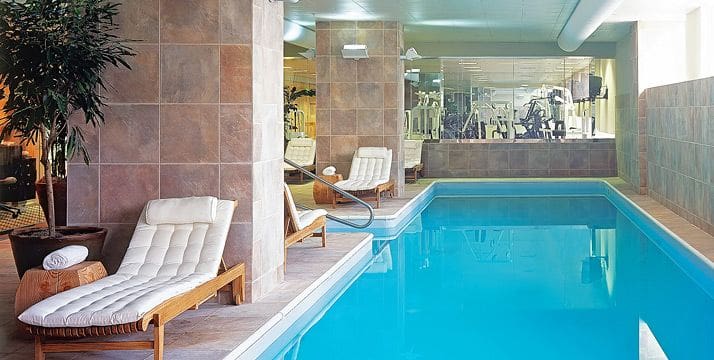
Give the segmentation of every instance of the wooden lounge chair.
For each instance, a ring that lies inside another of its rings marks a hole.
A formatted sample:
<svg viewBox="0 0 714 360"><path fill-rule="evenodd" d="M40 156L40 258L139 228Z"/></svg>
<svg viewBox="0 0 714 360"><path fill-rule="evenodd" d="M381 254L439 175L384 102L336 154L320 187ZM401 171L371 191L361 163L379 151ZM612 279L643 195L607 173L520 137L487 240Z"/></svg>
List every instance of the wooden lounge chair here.
<svg viewBox="0 0 714 360"><path fill-rule="evenodd" d="M213 197L152 200L143 210L119 270L114 274L94 282L59 293L32 306L19 315L20 324L35 337L35 359L44 359L46 353L103 350L129 350L154 349L154 359L163 359L165 324L188 309L195 308L212 297L224 286L231 284L234 303L239 304L244 300L245 266L241 263L230 268L217 275L235 205L234 201L220 200ZM78 338L122 334L148 330L149 324L153 324L153 341L120 341L68 342L66 338ZM50 337L59 339L48 341Z"/></svg>
<svg viewBox="0 0 714 360"><path fill-rule="evenodd" d="M285 153L285 158L289 159L309 171L314 171L315 169L316 143L314 139L308 138L294 138L289 141ZM288 174L296 172L298 173L300 182L302 183L304 179L304 174L292 166L286 163L283 163L283 171Z"/></svg>
<svg viewBox="0 0 714 360"><path fill-rule="evenodd" d="M405 140L404 144L405 154L405 178L412 174L413 180L416 183L419 173L423 170L422 155L422 148L423 140Z"/></svg>
<svg viewBox="0 0 714 360"><path fill-rule="evenodd" d="M285 235L284 252L285 256L284 265L284 271L287 271L287 251L288 247L309 237L320 236L322 241L322 247L326 247L326 218L327 212L323 209L319 209L302 211L298 211L296 207L290 190L287 184L284 184L285 223ZM318 229L322 229L320 233L315 233Z"/></svg>
<svg viewBox="0 0 714 360"><path fill-rule="evenodd" d="M333 184L341 189L357 196L373 195L376 202L376 208L380 208L381 194L386 193L393 197L394 183L390 178L392 155L392 150L382 147L359 147L355 153L352 162L348 179ZM333 201L333 208L335 208L337 203L352 201L336 194Z"/></svg>

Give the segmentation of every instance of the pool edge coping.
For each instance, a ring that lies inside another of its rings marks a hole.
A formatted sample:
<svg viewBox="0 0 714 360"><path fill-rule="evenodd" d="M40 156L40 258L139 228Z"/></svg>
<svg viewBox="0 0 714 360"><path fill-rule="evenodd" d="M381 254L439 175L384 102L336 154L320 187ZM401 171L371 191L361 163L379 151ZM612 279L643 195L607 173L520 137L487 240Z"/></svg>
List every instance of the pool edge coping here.
<svg viewBox="0 0 714 360"><path fill-rule="evenodd" d="M263 352L318 301L355 266L362 257L371 252L374 235L370 233L363 233L368 235L341 258L300 293L247 338L222 358L226 360L233 360L254 359ZM266 344L261 348L254 348L259 346ZM290 316L295 318L290 320Z"/></svg>

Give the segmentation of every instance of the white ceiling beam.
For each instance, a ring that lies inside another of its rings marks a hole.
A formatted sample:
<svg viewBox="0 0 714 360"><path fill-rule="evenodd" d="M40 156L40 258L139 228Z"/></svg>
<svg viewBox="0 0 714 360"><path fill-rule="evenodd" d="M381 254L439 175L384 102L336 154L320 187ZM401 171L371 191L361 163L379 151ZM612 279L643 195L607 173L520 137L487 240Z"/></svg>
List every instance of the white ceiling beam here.
<svg viewBox="0 0 714 360"><path fill-rule="evenodd" d="M612 15L615 10L619 7L623 0L580 0L578 4L561 31L557 40L558 45L563 51L572 52L578 49L585 41L589 37L590 37L605 20Z"/></svg>

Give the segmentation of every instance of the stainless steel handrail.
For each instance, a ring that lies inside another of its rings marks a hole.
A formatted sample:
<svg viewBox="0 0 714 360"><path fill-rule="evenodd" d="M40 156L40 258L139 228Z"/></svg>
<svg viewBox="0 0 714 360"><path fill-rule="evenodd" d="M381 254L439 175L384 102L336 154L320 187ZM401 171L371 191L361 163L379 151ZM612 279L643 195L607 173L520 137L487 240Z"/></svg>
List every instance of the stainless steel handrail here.
<svg viewBox="0 0 714 360"><path fill-rule="evenodd" d="M329 219L348 226L360 229L368 227L374 221L374 210L371 205L351 194L345 191L305 169L296 163L290 160L285 158L284 162L293 167L297 170L311 178L322 183L341 195L367 208L369 215L368 220L363 224L359 224L328 214L325 216ZM303 205L295 205L299 208L309 210L313 210L313 209Z"/></svg>

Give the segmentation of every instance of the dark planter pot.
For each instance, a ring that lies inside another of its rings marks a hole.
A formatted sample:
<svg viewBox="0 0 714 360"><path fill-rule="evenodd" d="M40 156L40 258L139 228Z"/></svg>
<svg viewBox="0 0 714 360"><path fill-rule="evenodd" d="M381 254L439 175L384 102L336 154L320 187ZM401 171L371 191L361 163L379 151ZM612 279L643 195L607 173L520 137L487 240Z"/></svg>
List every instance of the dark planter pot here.
<svg viewBox="0 0 714 360"><path fill-rule="evenodd" d="M87 260L91 261L95 260L100 261L103 244L107 234L107 230L103 228L78 226L71 226L69 227L57 227L58 236L54 238L49 238L45 229L35 228L16 230L9 235L14 258L18 274L21 279L24 272L33 267L40 266L47 255L53 251L69 245L81 245L87 247L89 251Z"/></svg>
<svg viewBox="0 0 714 360"><path fill-rule="evenodd" d="M55 217L55 222L57 226L67 226L67 185L65 179L53 178L53 185ZM46 188L47 184L44 177L35 184L38 200L43 211L46 220L49 218L48 212Z"/></svg>

